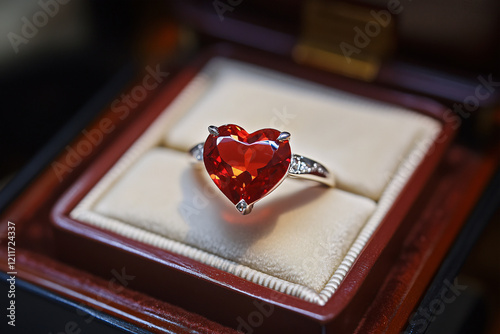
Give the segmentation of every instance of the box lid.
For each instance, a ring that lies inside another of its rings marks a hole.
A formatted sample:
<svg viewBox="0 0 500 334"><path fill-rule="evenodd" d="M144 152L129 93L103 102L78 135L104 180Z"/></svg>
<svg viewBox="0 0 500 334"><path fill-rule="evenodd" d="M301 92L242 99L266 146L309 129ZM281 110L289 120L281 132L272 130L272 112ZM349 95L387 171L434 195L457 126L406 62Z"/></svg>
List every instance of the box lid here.
<svg viewBox="0 0 500 334"><path fill-rule="evenodd" d="M338 1L320 0L268 1L220 0L210 1L189 0L170 2L180 20L198 31L205 41L221 40L234 42L293 58L300 63L336 73L432 97L450 106L455 102L472 105L466 110L490 110L499 104L498 88L477 97L477 88L485 82L499 83L500 64L497 60L500 50L500 44L495 32L500 29L500 2L489 0L479 2L443 0L436 1L426 0L415 2L399 0L386 0ZM491 123L494 118L490 116L481 123ZM470 121L466 116L463 121Z"/></svg>

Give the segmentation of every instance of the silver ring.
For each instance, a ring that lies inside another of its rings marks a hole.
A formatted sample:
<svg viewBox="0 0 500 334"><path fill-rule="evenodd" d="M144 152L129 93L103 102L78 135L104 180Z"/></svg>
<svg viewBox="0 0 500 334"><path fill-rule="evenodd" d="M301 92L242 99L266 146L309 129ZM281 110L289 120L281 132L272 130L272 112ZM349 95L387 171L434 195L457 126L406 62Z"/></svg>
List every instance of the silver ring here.
<svg viewBox="0 0 500 334"><path fill-rule="evenodd" d="M304 156L292 153L290 147L291 134L273 129L262 129L249 134L242 127L232 124L227 124L219 127L213 126L208 127L209 134L205 142L197 144L190 150L190 154L199 162L204 162L206 170L216 185L235 206L238 211L244 215L250 213L253 207L254 203L266 196L284 181L287 176L315 181L330 187L335 187L335 179L333 174L322 164Z"/></svg>

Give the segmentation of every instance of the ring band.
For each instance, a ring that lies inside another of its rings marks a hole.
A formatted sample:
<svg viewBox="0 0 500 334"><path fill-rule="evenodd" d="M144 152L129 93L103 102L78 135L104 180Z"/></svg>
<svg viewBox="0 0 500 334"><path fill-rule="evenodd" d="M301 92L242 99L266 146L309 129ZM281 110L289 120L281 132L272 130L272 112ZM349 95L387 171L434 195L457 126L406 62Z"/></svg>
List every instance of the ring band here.
<svg viewBox="0 0 500 334"><path fill-rule="evenodd" d="M198 161L203 161L208 172L214 182L219 188L235 205L237 210L244 215L250 213L255 202L266 196L280 184L287 176L315 181L330 187L335 186L335 179L333 174L322 164L304 156L291 153L289 143L291 135L287 132L283 132L273 129L263 129L249 134L242 128L232 123L218 127L214 126L208 126L209 135L204 143L197 144L190 150L190 154Z"/></svg>

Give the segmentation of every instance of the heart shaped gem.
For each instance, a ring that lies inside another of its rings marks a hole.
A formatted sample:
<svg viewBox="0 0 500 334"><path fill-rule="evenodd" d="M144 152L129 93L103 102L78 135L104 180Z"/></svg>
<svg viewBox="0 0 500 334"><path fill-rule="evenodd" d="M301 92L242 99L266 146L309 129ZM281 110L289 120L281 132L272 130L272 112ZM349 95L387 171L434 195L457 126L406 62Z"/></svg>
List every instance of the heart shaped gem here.
<svg viewBox="0 0 500 334"><path fill-rule="evenodd" d="M233 204L237 205L243 200L246 205L251 205L271 192L286 176L291 160L291 153L288 136L280 136L281 132L274 129L263 129L249 134L242 128L233 124L213 128L204 145L203 158L205 166L211 178L217 186L228 198Z"/></svg>

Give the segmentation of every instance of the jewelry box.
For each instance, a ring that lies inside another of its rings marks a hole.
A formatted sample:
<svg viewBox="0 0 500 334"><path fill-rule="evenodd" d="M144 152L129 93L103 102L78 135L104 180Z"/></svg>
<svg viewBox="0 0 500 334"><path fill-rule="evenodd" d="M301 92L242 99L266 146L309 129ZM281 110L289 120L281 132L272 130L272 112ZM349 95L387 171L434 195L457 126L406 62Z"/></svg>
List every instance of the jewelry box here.
<svg viewBox="0 0 500 334"><path fill-rule="evenodd" d="M178 16L186 16L199 23L210 44L195 59L187 61L134 107L114 99L92 124L82 124L83 131L2 214L2 221L16 221L21 246L17 256L19 277L84 305L153 332L287 332L316 333L401 332L498 164L498 149L472 149L455 140L463 120L443 104L425 96L425 86L415 93L416 83L385 71L381 76L400 83L406 89L396 89L386 82L369 82L371 71L349 72L357 80L334 74L320 66L311 66L312 58L301 64L278 51L289 48L285 37L274 44L270 36L257 48L234 43L234 31L211 30L192 8L179 5ZM316 158L333 172L338 183L332 190L307 181L289 180L258 204L251 214L242 217L189 157L188 149L207 138L206 126L237 123L250 132L268 127L290 132L293 152ZM145 83L143 75L125 93L131 95ZM310 40L303 36L300 51L310 47ZM243 24L225 14L232 28ZM152 67L145 75L166 71ZM214 35L227 43L213 43Z"/></svg>
<svg viewBox="0 0 500 334"><path fill-rule="evenodd" d="M373 287L383 282L372 277L369 289L363 286L367 276L386 270L387 260L383 254L397 231L416 223L409 213L453 137L453 121L444 119L446 109L430 101L340 78L332 80L320 72L311 71L258 53L221 45L190 65L156 97L87 169L59 200L52 213L55 230L55 242L59 257L65 261L99 275L111 271L118 258L135 277L130 287L200 314L230 327L244 326L238 320L241 315L251 314L259 302L273 312L273 321L264 322L263 328L300 329L311 332L318 331L323 327L335 329L354 325L342 315L351 308L360 310L356 295L377 292ZM205 172L194 166L188 153L190 146L206 138L206 124L223 124L224 120L256 129L283 122L281 128L293 134L294 150L320 157L336 176L337 186L332 189L294 180L289 181L260 203L250 215L242 216L215 191ZM68 251L79 244L79 252Z"/></svg>

